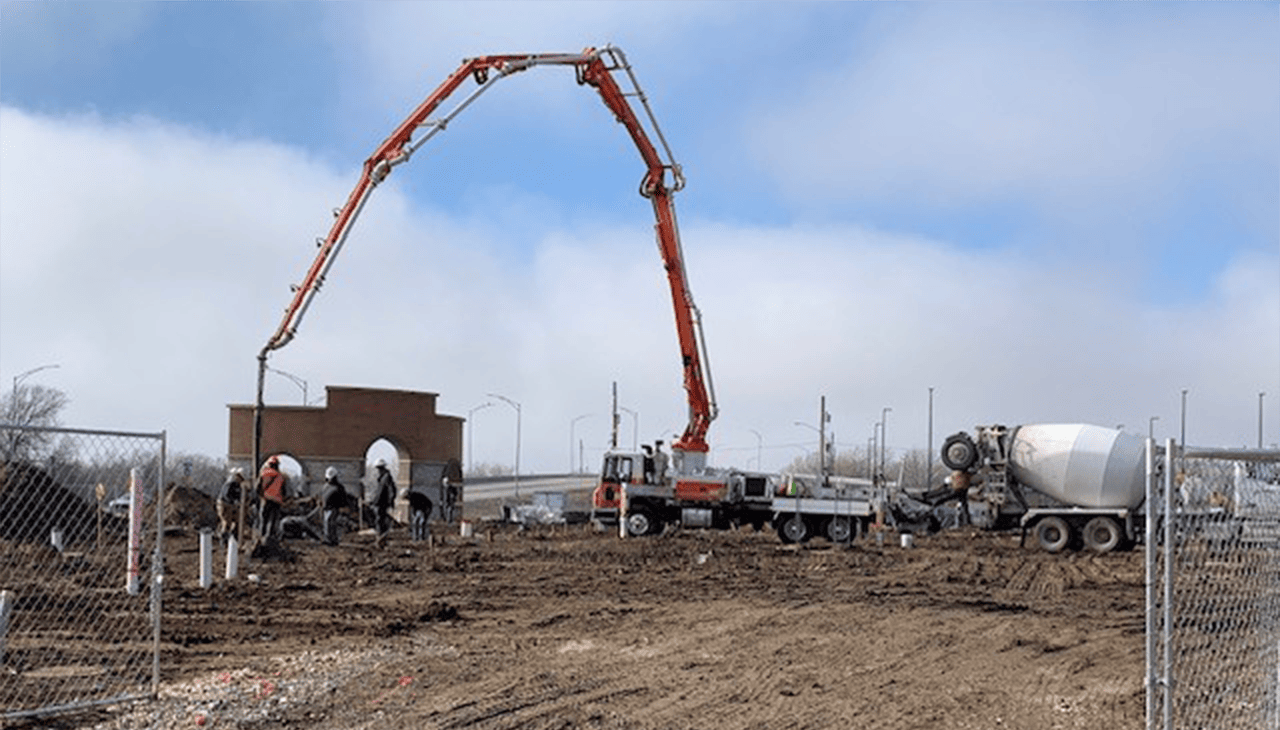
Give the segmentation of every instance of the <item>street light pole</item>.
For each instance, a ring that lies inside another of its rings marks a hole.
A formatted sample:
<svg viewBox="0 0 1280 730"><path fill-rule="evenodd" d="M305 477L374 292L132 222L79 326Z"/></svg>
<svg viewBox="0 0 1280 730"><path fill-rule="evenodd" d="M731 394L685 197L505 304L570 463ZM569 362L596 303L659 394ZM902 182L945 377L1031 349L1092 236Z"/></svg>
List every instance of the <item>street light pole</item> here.
<svg viewBox="0 0 1280 730"><path fill-rule="evenodd" d="M517 501L520 497L519 487L520 465L521 427L521 408L520 404L511 399L501 395L491 393L487 396L500 399L514 408L517 416L515 463L514 486L514 493Z"/></svg>
<svg viewBox="0 0 1280 730"><path fill-rule="evenodd" d="M763 471L762 462L762 437L760 433L753 429L748 429L757 439L757 462L756 466L757 470Z"/></svg>
<svg viewBox="0 0 1280 730"><path fill-rule="evenodd" d="M569 452L570 456L570 473L580 473L582 468L580 456L577 468L575 471L574 464L575 438L574 436L576 424L579 420L592 416L594 414L583 414L571 419L570 438L570 448Z"/></svg>
<svg viewBox="0 0 1280 730"><path fill-rule="evenodd" d="M878 487L878 450L880 426L879 422L873 422L873 433L870 442L870 449L868 453L868 464L873 488Z"/></svg>
<svg viewBox="0 0 1280 730"><path fill-rule="evenodd" d="M793 425L804 427L812 430L818 433L820 441L818 450L819 458L820 474L824 458L823 453L824 444L821 443L823 438L822 432L819 428L803 422L795 421Z"/></svg>
<svg viewBox="0 0 1280 730"><path fill-rule="evenodd" d="M1263 400L1266 392L1259 392L1258 423L1258 448L1262 450L1263 444L1263 416L1264 412L1263 407Z"/></svg>
<svg viewBox="0 0 1280 730"><path fill-rule="evenodd" d="M929 396L928 403L928 425L927 448L927 467L924 487L926 492L932 490L932 465L933 449L932 445L933 427L933 404L934 387L928 387Z"/></svg>
<svg viewBox="0 0 1280 730"><path fill-rule="evenodd" d="M473 453L473 437L472 414L482 409L495 405L490 402L486 402L468 411L467 422L468 429L467 442L467 446L468 476L472 476L474 472Z"/></svg>
<svg viewBox="0 0 1280 730"><path fill-rule="evenodd" d="M882 475L886 468L885 453L887 438L887 413L892 411L892 407L886 407L882 409L881 427L880 458L880 467Z"/></svg>
<svg viewBox="0 0 1280 730"><path fill-rule="evenodd" d="M24 425L18 423L19 416L18 401L19 383L26 378L43 370L59 368L60 364L47 364L21 373L13 378L13 383L9 415L8 419L13 426ZM19 438L19 432L15 430L11 435L9 451L10 459L17 456L13 453L17 449Z"/></svg>
<svg viewBox="0 0 1280 730"><path fill-rule="evenodd" d="M48 364L24 372L18 375L13 378L13 385L11 405L14 414L10 417L16 418L17 396L19 383L29 376L44 370L59 368L60 364Z"/></svg>
<svg viewBox="0 0 1280 730"><path fill-rule="evenodd" d="M1181 406L1180 429L1180 445L1185 451L1186 443L1186 404L1188 389L1182 389L1181 394Z"/></svg>
<svg viewBox="0 0 1280 730"><path fill-rule="evenodd" d="M618 406L619 410L629 413L633 419L633 452L638 452L638 414L637 412L623 406Z"/></svg>

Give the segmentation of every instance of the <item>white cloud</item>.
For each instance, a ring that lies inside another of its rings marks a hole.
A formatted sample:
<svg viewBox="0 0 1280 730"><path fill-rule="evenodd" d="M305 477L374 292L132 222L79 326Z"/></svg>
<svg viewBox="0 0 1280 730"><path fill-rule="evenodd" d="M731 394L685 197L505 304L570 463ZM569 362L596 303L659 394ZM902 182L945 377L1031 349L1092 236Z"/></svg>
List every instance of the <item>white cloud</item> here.
<svg viewBox="0 0 1280 730"><path fill-rule="evenodd" d="M729 218L712 221L682 208L689 277L702 311L722 415L710 431L718 462L741 464L763 433L768 467L802 453L820 396L826 395L842 448L863 444L886 406L891 445L924 445L928 387L936 387L936 437L983 422L1086 421L1143 431L1154 414L1169 434L1182 388L1191 388L1191 439L1199 443L1249 443L1259 389L1273 392L1268 421L1280 424L1280 264L1273 252L1228 255L1208 305L1192 310L1145 305L1121 276L1005 248L988 249L856 224L753 226ZM0 371L12 374L54 361L62 368L40 376L71 395L70 425L169 431L174 449L219 454L226 446L226 403L253 400L256 357L331 221L355 181L351 165L337 171L285 146L214 136L152 120L107 123L94 117L54 118L0 109ZM443 412L464 415L495 391L522 402L525 469L558 470L567 464L570 421L589 412L575 432L597 451L606 439L611 382L649 440L683 427L685 411L671 302L644 206L594 219L543 190L512 186L467 214L426 208L408 197L407 170L379 188L292 345L272 355L272 365L305 378L314 397L325 383L438 391ZM1094 63L1064 61L1037 36L1021 41L989 37L977 21L951 39L942 30L947 14L930 10L863 64L833 71L795 98L772 101L776 118L774 171L795 195L931 196L957 206L1022 190L1105 202L1098 180L1142 188L1178 167L1183 142L1210 138L1228 157L1244 147L1275 156L1275 141L1253 139L1256 117L1276 110L1232 90L1201 104L1183 99L1181 75L1214 76L1229 60L1202 69L1177 52L1134 45L1126 62L1112 41ZM674 4L554 5L530 17L521 5L392 5L364 27L387 48L373 67L438 68L437 54L467 55L477 48L552 50L585 27L566 20L575 11L646 20L656 8L679 16ZM475 13L463 26L481 34L495 7L506 13L504 36L404 40L432 19L404 13ZM476 460L510 461L512 414L501 406L476 413ZM1135 118L1109 126L1104 117L1157 60L1177 70L1130 107ZM298 402L296 385L269 375L268 402ZM397 96L388 106L398 121L410 82L376 73ZM1094 154L1092 129L1112 129L1112 154ZM925 51L944 61L945 76L924 72ZM556 28L526 44L515 26ZM1158 129L1159 104L1171 104L1177 124Z"/></svg>
<svg viewBox="0 0 1280 730"><path fill-rule="evenodd" d="M829 201L847 198L884 201L906 196L920 205L959 208L987 202L1029 200L1063 217L1113 215L1117 206L1144 208L1159 203L1209 160L1230 163L1243 171L1241 190L1274 174L1278 145L1274 131L1280 124L1280 59L1274 13L1220 13L1191 9L1192 19L1171 11L1102 9L1081 13L1074 7L934 6L885 24L872 47L851 48L845 64L813 70L794 87L777 89L767 100L768 114L751 114L750 141L791 199Z"/></svg>
<svg viewBox="0 0 1280 730"><path fill-rule="evenodd" d="M336 50L343 55L350 73L349 104L358 109L371 104L385 115L388 127L457 68L464 59L488 54L575 53L589 46L620 45L627 54L647 49L647 66L650 71L666 56L668 64L684 54L681 40L704 22L733 15L736 6L724 3L610 2L488 2L480 3L383 3L330 7ZM535 73L485 102L520 111L521 122L541 109L584 103L574 85L551 79L552 73Z"/></svg>

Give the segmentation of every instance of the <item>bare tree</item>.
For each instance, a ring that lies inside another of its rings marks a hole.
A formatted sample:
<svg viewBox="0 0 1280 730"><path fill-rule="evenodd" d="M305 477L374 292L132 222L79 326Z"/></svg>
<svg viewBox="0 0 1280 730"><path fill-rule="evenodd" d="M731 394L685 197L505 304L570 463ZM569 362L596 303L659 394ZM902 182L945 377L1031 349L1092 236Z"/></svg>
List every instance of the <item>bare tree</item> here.
<svg viewBox="0 0 1280 730"><path fill-rule="evenodd" d="M10 391L4 392L0 400L0 411L6 423L12 426L0 441L0 456L6 461L34 461L49 452L55 441L55 433L29 429L41 427L58 426L61 412L69 402L67 395L59 389L37 384L29 385L19 385Z"/></svg>
<svg viewBox="0 0 1280 730"><path fill-rule="evenodd" d="M869 473L869 460L875 456L868 453L869 449L865 448L838 451L827 464L830 474L835 476L866 477ZM803 456L797 457L783 470L792 473L803 473L818 474L820 463L819 455L815 452L809 452Z"/></svg>

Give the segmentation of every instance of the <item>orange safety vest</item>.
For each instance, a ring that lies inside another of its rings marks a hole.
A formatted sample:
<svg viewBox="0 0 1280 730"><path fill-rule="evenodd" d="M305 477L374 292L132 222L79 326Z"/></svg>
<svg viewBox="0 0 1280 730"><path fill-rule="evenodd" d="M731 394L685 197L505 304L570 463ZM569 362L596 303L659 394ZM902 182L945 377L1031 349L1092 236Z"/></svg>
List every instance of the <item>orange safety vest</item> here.
<svg viewBox="0 0 1280 730"><path fill-rule="evenodd" d="M284 494L285 476L279 471L268 467L262 471L260 485L263 498L279 503L283 504L284 500Z"/></svg>

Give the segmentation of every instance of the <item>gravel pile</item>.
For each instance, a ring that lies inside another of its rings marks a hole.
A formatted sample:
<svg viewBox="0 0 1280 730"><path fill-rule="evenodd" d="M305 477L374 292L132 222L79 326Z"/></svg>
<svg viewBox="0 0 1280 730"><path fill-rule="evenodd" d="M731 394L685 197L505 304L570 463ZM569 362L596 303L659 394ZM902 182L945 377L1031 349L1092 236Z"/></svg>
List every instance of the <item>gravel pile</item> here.
<svg viewBox="0 0 1280 730"><path fill-rule="evenodd" d="M402 657L409 641L416 655L457 656L456 648L440 645L424 633L397 642L359 649L346 649L272 657L257 666L230 669L191 681L162 684L157 699L130 703L112 709L113 719L94 725L94 730L156 730L172 728L257 728L302 722L313 728L347 728L372 727L385 720L381 712L367 704L357 713L353 703L343 701L353 691L368 692L370 675L385 675L385 665ZM388 691L407 690L420 680L403 675Z"/></svg>

